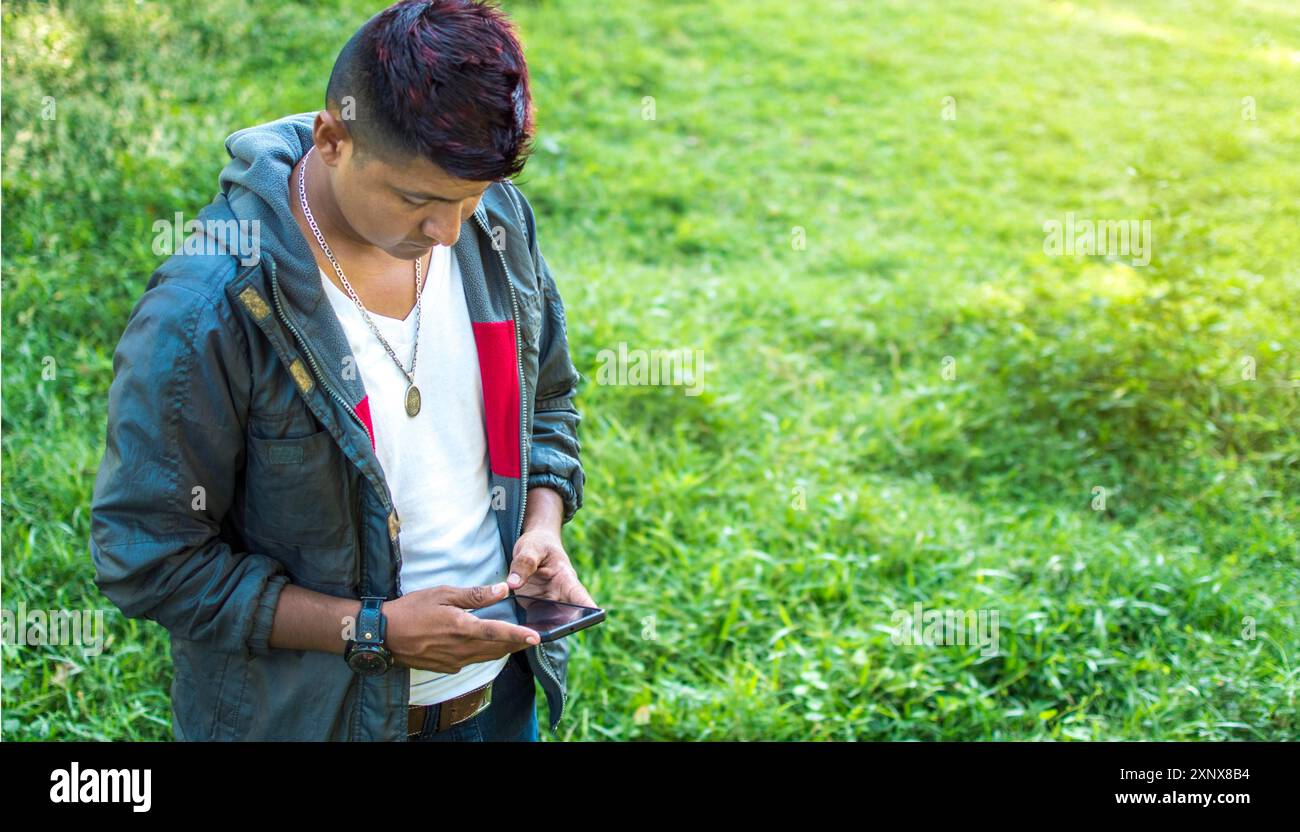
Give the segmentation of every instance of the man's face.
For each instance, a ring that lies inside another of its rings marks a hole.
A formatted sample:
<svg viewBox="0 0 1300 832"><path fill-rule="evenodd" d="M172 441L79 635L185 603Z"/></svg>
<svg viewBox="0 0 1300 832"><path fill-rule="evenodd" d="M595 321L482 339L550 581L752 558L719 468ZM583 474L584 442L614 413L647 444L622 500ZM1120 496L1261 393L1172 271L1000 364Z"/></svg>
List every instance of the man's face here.
<svg viewBox="0 0 1300 832"><path fill-rule="evenodd" d="M414 157L401 166L394 165L374 155L366 154L358 161L354 143L347 141L341 148L341 157L331 176L335 199L341 213L356 235L395 258L412 260L425 255L433 245L452 246L457 241L462 223L471 217L490 182L454 178L428 160Z"/></svg>

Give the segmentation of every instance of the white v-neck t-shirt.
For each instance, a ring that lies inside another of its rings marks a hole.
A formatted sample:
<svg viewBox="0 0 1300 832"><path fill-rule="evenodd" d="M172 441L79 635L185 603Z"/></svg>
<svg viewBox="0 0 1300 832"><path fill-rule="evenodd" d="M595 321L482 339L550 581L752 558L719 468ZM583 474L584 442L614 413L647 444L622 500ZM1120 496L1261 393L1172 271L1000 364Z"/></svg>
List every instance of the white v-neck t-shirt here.
<svg viewBox="0 0 1300 832"><path fill-rule="evenodd" d="M483 392L475 341L466 305L460 270L450 247L434 246L431 264L421 261L430 270L421 294L419 351L414 377L421 396L421 408L414 418L404 410L408 380L366 323L354 301L321 271L325 292L345 332L368 397L376 451L400 517L401 583L404 594L444 584L465 587L504 581L508 572L489 493L489 460L486 441ZM411 705L436 704L491 682L507 663L509 655L490 661L466 665L456 674L410 669ZM409 370L416 323L414 306L404 321L366 311L404 366ZM414 263L409 276L415 282Z"/></svg>

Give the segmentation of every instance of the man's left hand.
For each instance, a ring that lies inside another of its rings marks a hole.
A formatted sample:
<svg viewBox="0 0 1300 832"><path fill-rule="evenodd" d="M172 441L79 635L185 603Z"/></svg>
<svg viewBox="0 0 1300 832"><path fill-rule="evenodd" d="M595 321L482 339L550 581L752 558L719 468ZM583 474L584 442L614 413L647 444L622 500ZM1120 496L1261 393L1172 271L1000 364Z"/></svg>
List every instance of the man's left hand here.
<svg viewBox="0 0 1300 832"><path fill-rule="evenodd" d="M545 528L527 531L517 539L513 554L507 583L510 589L524 595L530 595L567 603L591 607L597 606L578 578L558 534Z"/></svg>

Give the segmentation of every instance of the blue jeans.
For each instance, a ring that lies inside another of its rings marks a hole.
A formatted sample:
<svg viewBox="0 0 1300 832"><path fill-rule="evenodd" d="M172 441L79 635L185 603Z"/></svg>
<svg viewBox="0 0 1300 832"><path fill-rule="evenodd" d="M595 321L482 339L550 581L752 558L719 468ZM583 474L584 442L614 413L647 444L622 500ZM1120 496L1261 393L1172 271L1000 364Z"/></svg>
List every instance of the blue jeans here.
<svg viewBox="0 0 1300 832"><path fill-rule="evenodd" d="M538 741L538 724L535 701L535 687L534 678L523 651L515 651L493 682L492 700L488 707L476 716L440 732L434 731L439 719L440 704L432 706L427 714L421 735L413 740L423 742L455 742Z"/></svg>

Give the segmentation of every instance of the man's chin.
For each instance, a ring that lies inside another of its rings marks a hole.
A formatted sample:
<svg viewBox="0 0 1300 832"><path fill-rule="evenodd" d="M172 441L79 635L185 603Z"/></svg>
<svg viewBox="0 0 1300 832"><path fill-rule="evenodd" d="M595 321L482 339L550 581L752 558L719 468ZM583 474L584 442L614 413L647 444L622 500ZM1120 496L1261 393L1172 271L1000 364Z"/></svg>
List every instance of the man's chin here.
<svg viewBox="0 0 1300 832"><path fill-rule="evenodd" d="M394 248L386 250L389 255L396 259L412 261L424 256L428 250L412 245L401 244Z"/></svg>

